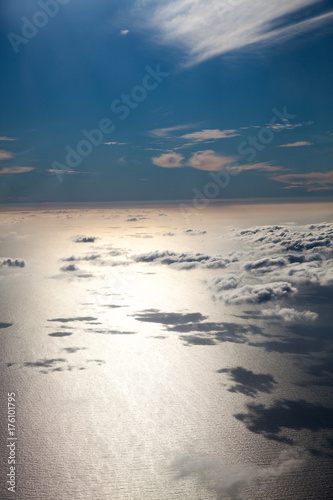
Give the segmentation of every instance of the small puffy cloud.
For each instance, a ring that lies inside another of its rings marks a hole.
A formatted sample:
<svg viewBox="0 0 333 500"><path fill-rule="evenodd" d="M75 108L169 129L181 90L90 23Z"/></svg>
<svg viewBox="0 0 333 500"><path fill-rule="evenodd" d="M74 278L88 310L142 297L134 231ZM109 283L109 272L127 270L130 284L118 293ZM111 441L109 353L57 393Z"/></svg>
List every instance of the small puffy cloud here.
<svg viewBox="0 0 333 500"><path fill-rule="evenodd" d="M313 191L332 190L333 188L333 171L324 173L320 172L314 172L303 174L287 174L273 177L272 179L278 182L286 184L285 189L302 188L309 192Z"/></svg>
<svg viewBox="0 0 333 500"><path fill-rule="evenodd" d="M10 167L2 168L0 171L0 175L18 174L32 172L30 171L36 170L32 167L25 166L27 167L12 166L14 167ZM1 157L0 159L1 161Z"/></svg>
<svg viewBox="0 0 333 500"><path fill-rule="evenodd" d="M235 137L240 135L235 129L229 130L209 129L205 129L199 132L189 133L181 136L182 139L190 140L196 142L206 141L213 140L229 138Z"/></svg>
<svg viewBox="0 0 333 500"><path fill-rule="evenodd" d="M316 320L318 316L318 314L314 312L308 310L302 311L298 311L292 308L283 308L276 306L275 308L269 309L265 309L261 311L261 316L269 318L280 318L286 322L312 322Z"/></svg>
<svg viewBox="0 0 333 500"><path fill-rule="evenodd" d="M90 236L88 236L78 235L74 237L74 242L79 243L93 243L98 238Z"/></svg>
<svg viewBox="0 0 333 500"><path fill-rule="evenodd" d="M247 285L237 288L232 291L228 291L219 296L219 299L230 305L236 305L246 303L261 303L286 297L296 293L297 289L287 282L277 282L265 283L253 285Z"/></svg>
<svg viewBox="0 0 333 500"><path fill-rule="evenodd" d="M199 170L210 171L220 171L229 164L235 161L234 157L223 156L215 153L215 151L211 150L206 150L204 151L199 151L193 154L188 162L188 166Z"/></svg>
<svg viewBox="0 0 333 500"><path fill-rule="evenodd" d="M19 267L21 268L25 267L26 264L24 260L19 258L15 259L9 258L0 258L0 267Z"/></svg>
<svg viewBox="0 0 333 500"><path fill-rule="evenodd" d="M207 233L207 231L205 230L198 230L190 229L186 229L182 232L187 235L194 236L203 235Z"/></svg>
<svg viewBox="0 0 333 500"><path fill-rule="evenodd" d="M68 272L72 272L77 271L79 270L75 264L71 264L66 266L61 267L61 271Z"/></svg>
<svg viewBox="0 0 333 500"><path fill-rule="evenodd" d="M313 145L313 143L306 141L296 141L298 142L283 144L284 145L275 146L278 147L282 148L287 147L297 147L308 146Z"/></svg>
<svg viewBox="0 0 333 500"><path fill-rule="evenodd" d="M127 29L122 30L120 31L120 35L125 36L129 33L129 30Z"/></svg>
<svg viewBox="0 0 333 500"><path fill-rule="evenodd" d="M167 168L176 168L183 167L182 160L183 162L184 157L177 153L171 152L169 153L164 153L158 157L153 157L152 160L153 164L154 164L160 167Z"/></svg>

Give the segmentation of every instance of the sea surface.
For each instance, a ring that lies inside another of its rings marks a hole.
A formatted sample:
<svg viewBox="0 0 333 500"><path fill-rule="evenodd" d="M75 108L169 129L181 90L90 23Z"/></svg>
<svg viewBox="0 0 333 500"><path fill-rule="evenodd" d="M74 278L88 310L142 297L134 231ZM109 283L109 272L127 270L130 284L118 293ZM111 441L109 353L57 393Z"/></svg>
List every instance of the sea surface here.
<svg viewBox="0 0 333 500"><path fill-rule="evenodd" d="M0 498L23 500L214 500L218 499L277 500L333 499L333 414L332 243L333 239L332 204L293 204L231 204L203 207L171 205L127 206L75 206L5 207L0 216L0 267L1 467ZM15 492L7 491L9 467L8 393L15 393Z"/></svg>

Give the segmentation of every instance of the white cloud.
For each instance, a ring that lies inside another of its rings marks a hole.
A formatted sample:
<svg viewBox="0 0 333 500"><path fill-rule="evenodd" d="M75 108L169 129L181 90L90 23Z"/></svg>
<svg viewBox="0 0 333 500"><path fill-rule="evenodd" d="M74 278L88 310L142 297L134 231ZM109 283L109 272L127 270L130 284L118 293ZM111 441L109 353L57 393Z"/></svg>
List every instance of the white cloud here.
<svg viewBox="0 0 333 500"><path fill-rule="evenodd" d="M121 30L120 33L120 35L125 36L129 33L129 30L127 29L123 30Z"/></svg>
<svg viewBox="0 0 333 500"><path fill-rule="evenodd" d="M203 151L199 151L194 153L188 162L188 166L197 169L207 171L219 171L235 160L234 157L223 156L215 153L215 151L211 150L207 150Z"/></svg>
<svg viewBox="0 0 333 500"><path fill-rule="evenodd" d="M182 139L191 140L197 142L212 140L222 139L234 137L241 135L235 130L229 130L209 129L205 129L199 132L189 133L181 136Z"/></svg>
<svg viewBox="0 0 333 500"><path fill-rule="evenodd" d="M109 142L105 142L102 144L107 145L125 145L128 143L120 142L116 142L113 141Z"/></svg>
<svg viewBox="0 0 333 500"><path fill-rule="evenodd" d="M316 320L318 316L318 314L314 312L308 310L302 311L298 311L292 308L283 308L276 306L275 308L269 309L265 309L261 311L262 316L271 318L277 317L282 319L286 322L312 322Z"/></svg>
<svg viewBox="0 0 333 500"><path fill-rule="evenodd" d="M152 158L152 162L156 165L160 167L167 168L176 168L183 167L182 161L184 157L177 153L172 152L168 153L164 153L158 157L156 157Z"/></svg>
<svg viewBox="0 0 333 500"><path fill-rule="evenodd" d="M226 275L228 276L223 276L214 278L211 282L210 289L214 291L216 293L218 293L225 290L229 290L237 288L242 282L242 277L237 275Z"/></svg>
<svg viewBox="0 0 333 500"><path fill-rule="evenodd" d="M187 53L187 65L196 64L216 56L238 50L254 51L261 47L268 47L274 43L281 43L314 29L319 29L332 19L332 11L302 20L292 19L288 25L281 25L281 19L303 8L319 3L321 0L280 0L276 2L268 2L264 0L244 0L233 5L215 0L208 5L206 0L169 0L162 2L156 1L144 2L138 0L136 11L145 22L145 28L155 33L155 37L160 43L180 47Z"/></svg>
<svg viewBox="0 0 333 500"><path fill-rule="evenodd" d="M135 262L148 263L153 263L165 265L178 269L184 270L188 270L199 267L210 269L219 269L227 267L232 262L238 261L237 257L223 257L219 255L213 257L205 254L189 252L179 253L165 250L167 251L157 251L139 255L133 257Z"/></svg>
<svg viewBox="0 0 333 500"><path fill-rule="evenodd" d="M219 296L219 299L223 301L227 304L234 305L246 303L261 303L286 297L296 293L297 289L287 282L279 282L275 282L258 284L254 285L246 285L238 288L232 291L226 292Z"/></svg>
<svg viewBox="0 0 333 500"><path fill-rule="evenodd" d="M176 479L180 479L190 476L194 476L201 485L213 492L217 499L237 499L242 497L241 490L248 485L258 484L259 481L267 482L267 478L277 477L290 473L302 465L305 453L299 449L295 449L281 452L274 463L264 467L241 464L231 465L227 463L223 463L221 459L216 457L211 457L207 455L194 453L180 457L173 461L169 468L175 473Z"/></svg>
<svg viewBox="0 0 333 500"><path fill-rule="evenodd" d="M0 141L15 141L18 139L14 138L13 138L5 136L0 136Z"/></svg>
<svg viewBox="0 0 333 500"><path fill-rule="evenodd" d="M289 147L297 147L308 146L313 145L313 143L306 141L296 141L298 142L283 144L284 145L275 146L278 147L282 148Z"/></svg>

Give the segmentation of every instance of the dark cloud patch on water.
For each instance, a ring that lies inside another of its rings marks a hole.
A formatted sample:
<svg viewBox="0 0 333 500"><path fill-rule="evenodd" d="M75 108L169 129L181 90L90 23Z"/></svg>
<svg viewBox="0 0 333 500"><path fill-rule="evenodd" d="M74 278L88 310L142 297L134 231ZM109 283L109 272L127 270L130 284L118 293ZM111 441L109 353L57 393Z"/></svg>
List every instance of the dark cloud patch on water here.
<svg viewBox="0 0 333 500"><path fill-rule="evenodd" d="M74 333L72 332L64 332L60 331L62 332L56 332L48 334L51 337L65 337L70 336Z"/></svg>
<svg viewBox="0 0 333 500"><path fill-rule="evenodd" d="M0 322L0 329L5 329L10 327L14 324L10 323Z"/></svg>
<svg viewBox="0 0 333 500"><path fill-rule="evenodd" d="M46 321L53 322L58 322L63 323L79 321L82 322L88 322L97 320L99 318L87 316L85 317L77 317L61 318L49 319Z"/></svg>
<svg viewBox="0 0 333 500"><path fill-rule="evenodd" d="M236 383L227 390L230 392L238 392L248 396L253 397L257 396L259 392L267 393L271 393L274 389L277 383L272 375L268 374L257 374L250 370L248 370L239 366L235 368L229 368L221 369L216 373L224 373L228 374L230 380Z"/></svg>

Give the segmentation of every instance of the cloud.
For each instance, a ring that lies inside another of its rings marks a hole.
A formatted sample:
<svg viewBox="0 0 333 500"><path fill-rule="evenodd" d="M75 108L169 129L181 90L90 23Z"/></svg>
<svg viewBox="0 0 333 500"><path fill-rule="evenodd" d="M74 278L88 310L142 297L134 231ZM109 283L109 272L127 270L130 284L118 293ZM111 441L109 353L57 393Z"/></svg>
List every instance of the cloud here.
<svg viewBox="0 0 333 500"><path fill-rule="evenodd" d="M133 258L135 262L147 263L151 263L153 262L158 264L167 265L177 269L185 269L187 270L199 267L211 269L226 268L231 262L235 262L239 259L236 257L223 257L218 255L214 257L205 254L188 252L182 253L178 253L170 251L157 251L135 256Z"/></svg>
<svg viewBox="0 0 333 500"><path fill-rule="evenodd" d="M17 139L18 138L13 138L5 136L0 136L0 141L16 141Z"/></svg>
<svg viewBox="0 0 333 500"><path fill-rule="evenodd" d="M0 267L18 267L22 268L25 267L26 263L23 259L18 258L18 259L7 258L3 258L1 259L0 260Z"/></svg>
<svg viewBox="0 0 333 500"><path fill-rule="evenodd" d="M242 489L246 486L260 482L267 483L267 478L278 477L284 474L288 474L297 469L303 464L305 453L300 448L281 452L275 461L270 465L263 467L243 464L231 465L225 462L219 457L212 457L206 454L196 453L192 451L189 454L180 456L173 461L170 465L170 469L175 475L175 479L179 480L190 476L194 476L199 484L200 488L204 487L213 492L216 499L220 500L228 498L234 499L243 498L241 494Z"/></svg>
<svg viewBox="0 0 333 500"><path fill-rule="evenodd" d="M127 29L122 30L120 31L120 35L125 36L129 33L129 30Z"/></svg>
<svg viewBox="0 0 333 500"><path fill-rule="evenodd" d="M207 231L205 230L198 230L190 229L186 229L182 232L187 235L194 236L203 235L207 233Z"/></svg>
<svg viewBox="0 0 333 500"><path fill-rule="evenodd" d="M109 142L105 142L102 144L107 145L125 145L128 143L120 142L116 142L113 141Z"/></svg>
<svg viewBox="0 0 333 500"><path fill-rule="evenodd" d="M99 318L87 316L85 317L76 317L62 318L58 318L46 320L49 322L57 322L64 323L80 321L81 322L88 322L95 321Z"/></svg>
<svg viewBox="0 0 333 500"><path fill-rule="evenodd" d="M72 272L80 270L73 264L69 264L71 265L61 267L61 271L68 272Z"/></svg>
<svg viewBox="0 0 333 500"><path fill-rule="evenodd" d="M222 139L235 137L241 135L234 129L230 130L208 129L204 129L204 130L197 132L186 134L181 136L182 140L183 139L189 140L197 142L212 140Z"/></svg>
<svg viewBox="0 0 333 500"><path fill-rule="evenodd" d="M2 168L0 171L0 175L16 174L27 173L32 171L35 170L33 167L26 167L12 166L14 167L10 167Z"/></svg>
<svg viewBox="0 0 333 500"><path fill-rule="evenodd" d="M164 153L158 157L153 157L152 160L153 164L154 164L160 167L167 168L176 168L183 167L182 160L183 162L184 157L177 153L171 152L169 153Z"/></svg>
<svg viewBox="0 0 333 500"><path fill-rule="evenodd" d="M224 156L216 154L214 150L207 150L203 151L199 151L193 154L189 161L188 161L187 165L193 168L206 171L219 171L229 164L235 161L235 158L233 157Z"/></svg>
<svg viewBox="0 0 333 500"><path fill-rule="evenodd" d="M171 136L169 134L176 131L181 130L192 127L194 125L189 124L185 124L183 125L179 125L165 128L161 128L152 130L149 131L149 135L153 136L154 137L163 138Z"/></svg>
<svg viewBox="0 0 333 500"><path fill-rule="evenodd" d="M305 11L304 7L319 3L319 0L295 0L291 2L284 0L268 3L264 0L244 0L233 6L226 2L212 1L208 9L206 0L169 0L165 2L137 2L137 12L144 21L146 29L154 32L156 40L163 44L181 47L187 55L187 65L193 65L214 57L234 51L253 52L290 39L315 29L319 30L332 19L332 11L317 15L313 13L309 16L309 10ZM302 9L304 13L303 17L290 15ZM285 22L288 15L290 22Z"/></svg>
<svg viewBox="0 0 333 500"><path fill-rule="evenodd" d="M14 324L10 323L0 322L0 329L3 329L11 327Z"/></svg>
<svg viewBox="0 0 333 500"><path fill-rule="evenodd" d="M284 145L275 146L278 147L282 148L285 147L297 147L308 146L313 145L313 143L306 141L298 141L298 142L283 144Z"/></svg>
<svg viewBox="0 0 333 500"><path fill-rule="evenodd" d="M157 309L149 309L134 314L133 316L137 321L146 322L158 323L168 325L172 324L175 325L180 325L203 320L207 318L200 313L166 313L162 312Z"/></svg>
<svg viewBox="0 0 333 500"><path fill-rule="evenodd" d="M0 150L0 161L3 160L4 160L8 159L13 158L13 154L11 152L3 150Z"/></svg>
<svg viewBox="0 0 333 500"><path fill-rule="evenodd" d="M234 305L246 303L261 303L287 297L296 293L297 289L287 282L280 282L276 282L259 284L253 285L246 285L238 288L232 291L228 291L219 296L219 299L230 305Z"/></svg>
<svg viewBox="0 0 333 500"><path fill-rule="evenodd" d="M239 367L229 369L229 368L222 369L218 370L218 373L225 373L229 374L229 378L237 384L229 388L229 392L238 392L244 394L248 396L253 397L257 396L259 392L267 393L271 393L274 389L277 383L274 379L272 375L266 374L256 374L252 371L239 366Z"/></svg>
<svg viewBox="0 0 333 500"><path fill-rule="evenodd" d="M333 188L333 171L325 173L318 172L314 172L303 174L289 174L278 176L272 177L273 180L281 183L288 184L285 188L286 189L302 188L309 192L313 191L332 190Z"/></svg>
<svg viewBox="0 0 333 500"><path fill-rule="evenodd" d="M318 314L314 312L308 310L302 311L298 311L292 308L283 308L276 306L275 308L269 309L264 309L260 311L262 316L270 319L279 318L286 322L313 322L318 318Z"/></svg>
<svg viewBox="0 0 333 500"><path fill-rule="evenodd" d="M74 242L79 243L94 243L97 238L95 237L79 235L78 235L73 238Z"/></svg>
<svg viewBox="0 0 333 500"><path fill-rule="evenodd" d="M220 292L223 290L228 290L237 288L241 283L242 281L242 277L237 275L228 275L226 276L218 277L214 278L211 282L210 289L211 289L215 292Z"/></svg>

